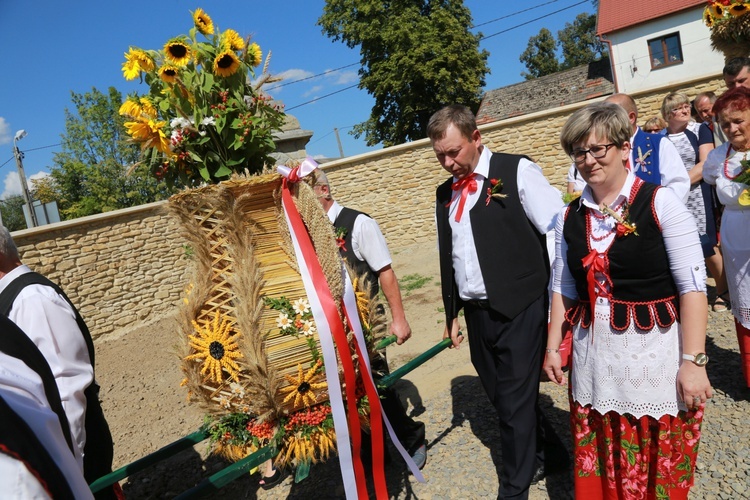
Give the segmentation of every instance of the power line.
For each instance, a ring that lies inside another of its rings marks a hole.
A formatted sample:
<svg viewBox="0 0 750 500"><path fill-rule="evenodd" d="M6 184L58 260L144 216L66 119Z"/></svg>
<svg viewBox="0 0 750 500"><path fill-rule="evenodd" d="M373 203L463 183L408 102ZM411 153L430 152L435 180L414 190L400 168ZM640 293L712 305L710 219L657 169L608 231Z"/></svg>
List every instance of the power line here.
<svg viewBox="0 0 750 500"><path fill-rule="evenodd" d="M50 148L60 146L62 145L59 143L57 144L49 145L35 148L29 149L24 149L23 151L24 153L38 150Z"/></svg>
<svg viewBox="0 0 750 500"><path fill-rule="evenodd" d="M519 11L497 18L478 24L474 25L469 29L474 29L479 27L518 15L524 13L525 13L550 4L555 3L560 0L551 0L551 1L532 7Z"/></svg>
<svg viewBox="0 0 750 500"><path fill-rule="evenodd" d="M495 36L534 22L564 11L585 3L588 3L589 0L583 0L579 2L550 13L520 24L511 27L492 34L491 35L483 36L480 41L483 41L487 39Z"/></svg>
<svg viewBox="0 0 750 500"><path fill-rule="evenodd" d="M290 111L299 107L315 102L324 98L329 97L338 93L357 87L360 84L355 84L350 86L349 86L319 97L317 97L311 100L285 109L285 111Z"/></svg>
<svg viewBox="0 0 750 500"><path fill-rule="evenodd" d="M356 62L337 68L325 71L321 73L306 77L295 80L277 85L266 89L266 91L270 91L282 87L296 83L308 80L344 69L355 66L360 64Z"/></svg>
<svg viewBox="0 0 750 500"><path fill-rule="evenodd" d="M12 156L1 165L0 164L0 168L1 168L14 159L14 156Z"/></svg>

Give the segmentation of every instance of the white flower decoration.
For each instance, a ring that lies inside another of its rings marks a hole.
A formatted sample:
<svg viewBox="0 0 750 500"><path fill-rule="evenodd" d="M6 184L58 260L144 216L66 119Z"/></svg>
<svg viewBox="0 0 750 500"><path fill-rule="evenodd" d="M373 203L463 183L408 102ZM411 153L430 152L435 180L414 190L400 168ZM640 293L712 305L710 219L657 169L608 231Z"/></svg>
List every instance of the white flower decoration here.
<svg viewBox="0 0 750 500"><path fill-rule="evenodd" d="M202 120L201 120L200 124L203 126L210 125L215 125L215 119L212 115L211 117L207 117Z"/></svg>
<svg viewBox="0 0 750 500"><path fill-rule="evenodd" d="M287 314L282 312L277 319L277 326L281 329L285 329L293 325L291 320L287 315Z"/></svg>
<svg viewBox="0 0 750 500"><path fill-rule="evenodd" d="M305 336L311 336L316 332L316 328L313 321L308 320L304 320L302 324L301 331Z"/></svg>
<svg viewBox="0 0 750 500"><path fill-rule="evenodd" d="M229 409L231 405L230 404L230 400L225 395L221 395L219 399L219 404L223 407Z"/></svg>
<svg viewBox="0 0 750 500"><path fill-rule="evenodd" d="M232 382L231 384L230 382L230 389L233 395L242 398L245 396L245 392L244 387L240 384L236 382Z"/></svg>
<svg viewBox="0 0 750 500"><path fill-rule="evenodd" d="M309 303L305 298L301 298L296 300L293 304L293 306L295 313L302 315L310 311Z"/></svg>

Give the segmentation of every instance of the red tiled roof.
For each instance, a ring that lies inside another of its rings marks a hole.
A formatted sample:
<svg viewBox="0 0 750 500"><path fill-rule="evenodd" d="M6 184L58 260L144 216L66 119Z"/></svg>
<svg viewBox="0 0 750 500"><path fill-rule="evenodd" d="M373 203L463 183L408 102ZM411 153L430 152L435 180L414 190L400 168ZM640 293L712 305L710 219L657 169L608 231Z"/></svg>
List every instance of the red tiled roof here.
<svg viewBox="0 0 750 500"><path fill-rule="evenodd" d="M606 34L621 29L633 26L696 6L706 4L706 0L600 0L598 13L597 34Z"/></svg>

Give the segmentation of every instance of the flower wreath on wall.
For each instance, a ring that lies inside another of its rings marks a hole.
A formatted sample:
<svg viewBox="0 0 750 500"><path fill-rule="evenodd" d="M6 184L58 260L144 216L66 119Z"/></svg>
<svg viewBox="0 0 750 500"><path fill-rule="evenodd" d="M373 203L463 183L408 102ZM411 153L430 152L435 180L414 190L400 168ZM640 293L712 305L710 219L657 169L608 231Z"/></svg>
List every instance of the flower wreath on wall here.
<svg viewBox="0 0 750 500"><path fill-rule="evenodd" d="M704 22L711 31L711 42L714 49L723 53L726 60L736 57L744 57L750 55L750 6L750 2L739 0L709 0L703 15Z"/></svg>
<svg viewBox="0 0 750 500"><path fill-rule="evenodd" d="M263 61L260 46L241 36L234 29L218 30L209 15L198 8L192 15L194 25L188 33L170 38L159 51L130 47L122 67L124 78L129 81L138 78L149 86L149 91L146 95L130 94L119 110L126 118L125 127L131 138L142 145L143 161L135 167L144 166L160 181L190 187L227 180L233 173L258 172L274 162L270 155L276 149L272 135L282 127L285 116L281 107L259 89L263 84L273 80L267 71L270 56L269 52L260 78L252 85L249 78L255 78L255 69Z"/></svg>

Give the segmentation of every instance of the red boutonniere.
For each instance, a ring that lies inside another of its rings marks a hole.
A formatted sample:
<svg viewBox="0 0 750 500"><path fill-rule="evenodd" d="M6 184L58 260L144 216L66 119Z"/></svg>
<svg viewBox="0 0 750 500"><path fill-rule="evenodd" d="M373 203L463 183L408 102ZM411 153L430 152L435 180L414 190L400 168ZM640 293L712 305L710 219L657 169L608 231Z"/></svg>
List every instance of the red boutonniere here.
<svg viewBox="0 0 750 500"><path fill-rule="evenodd" d="M636 225L629 220L629 205L626 201L623 207L622 216L607 206L603 204L600 206L600 210L604 213L612 217L616 220L615 229L616 237L620 238L632 234L638 236Z"/></svg>
<svg viewBox="0 0 750 500"><path fill-rule="evenodd" d="M347 232L346 228L342 227L336 227L335 230L336 242L339 248L346 252L347 250L345 246L345 237Z"/></svg>
<svg viewBox="0 0 750 500"><path fill-rule="evenodd" d="M491 186L487 188L487 192L486 205L489 205L491 199L494 198L500 199L508 197L500 192L503 187L503 182L499 179L493 178L489 180Z"/></svg>

